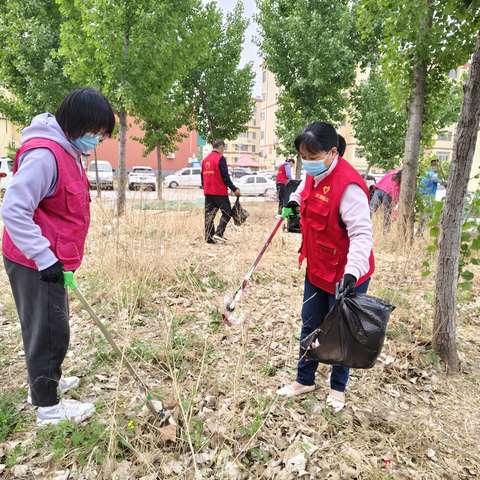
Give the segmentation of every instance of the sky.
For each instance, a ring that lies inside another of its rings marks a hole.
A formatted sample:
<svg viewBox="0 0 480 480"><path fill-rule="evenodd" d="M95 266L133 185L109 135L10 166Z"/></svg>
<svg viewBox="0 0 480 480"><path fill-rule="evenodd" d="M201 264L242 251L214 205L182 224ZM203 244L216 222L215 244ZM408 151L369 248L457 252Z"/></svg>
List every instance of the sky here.
<svg viewBox="0 0 480 480"><path fill-rule="evenodd" d="M254 43L253 38L257 33L256 31L257 27L255 23L253 23L253 16L256 12L255 0L242 0L245 7L245 16L250 19L250 24L246 32L245 39L244 48L241 61L242 65L249 62L253 62L253 67L256 75L256 79L254 89L254 95L261 95L261 61L258 49ZM221 9L225 11L231 11L234 7L237 0L216 0Z"/></svg>

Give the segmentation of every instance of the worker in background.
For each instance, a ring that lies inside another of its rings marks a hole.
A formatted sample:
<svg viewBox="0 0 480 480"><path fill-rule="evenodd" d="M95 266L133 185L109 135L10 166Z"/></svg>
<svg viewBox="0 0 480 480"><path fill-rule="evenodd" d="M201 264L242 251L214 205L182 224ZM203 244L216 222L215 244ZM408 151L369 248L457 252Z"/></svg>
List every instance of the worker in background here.
<svg viewBox="0 0 480 480"><path fill-rule="evenodd" d="M288 203L288 198L286 198L286 187L289 181L292 180L292 169L296 161L292 158L289 158L279 167L276 178L276 183L278 198L278 213L277 217L280 218L282 211L283 207Z"/></svg>
<svg viewBox="0 0 480 480"><path fill-rule="evenodd" d="M384 231L388 231L390 228L393 208L398 204L400 194L400 190L402 170L400 169L395 169L386 173L378 183L374 187L374 192L370 202L370 209L373 215L382 205L384 212Z"/></svg>
<svg viewBox="0 0 480 480"><path fill-rule="evenodd" d="M238 197L240 197L240 191L231 181L225 157L223 155L226 143L222 140L215 140L212 145L213 149L202 161L201 177L205 200L205 239L207 243L213 244L226 241L224 234L226 227L232 216L232 210L228 194L228 188ZM214 221L219 209L222 214L217 228L215 230Z"/></svg>

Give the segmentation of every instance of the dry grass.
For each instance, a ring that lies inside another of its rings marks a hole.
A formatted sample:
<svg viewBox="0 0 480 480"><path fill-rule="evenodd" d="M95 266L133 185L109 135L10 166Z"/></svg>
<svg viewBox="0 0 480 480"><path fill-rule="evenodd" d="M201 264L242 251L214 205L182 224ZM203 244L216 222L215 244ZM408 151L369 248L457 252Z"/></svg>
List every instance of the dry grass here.
<svg viewBox="0 0 480 480"><path fill-rule="evenodd" d="M77 277L82 289L159 400L172 409L176 425L162 429L144 410L134 383L76 302L72 302L72 340L64 371L83 376L76 398L95 400L98 413L88 425L74 429L64 425L40 434L34 426L32 409L16 399L22 419L0 446L0 464L7 464L2 478L12 478L20 466L26 466L26 478L117 479L249 478L382 479L464 479L480 477L479 438L480 379L479 304L475 299L463 302L460 309L459 341L464 370L456 377L447 377L429 343L432 315L432 280L420 278L424 244L404 247L392 235L377 237L377 271L370 291L393 301L398 307L392 318L382 360L370 371L353 371L348 395L349 408L337 417L324 407L326 368L319 368L316 393L287 402L276 399L274 390L294 377L298 347L299 319L304 272L296 268L299 235L279 233L239 305L246 320L240 327L224 327L220 317L223 295L235 289L274 224L272 204L249 206L252 216L242 229L228 228L229 245L206 245L202 239L203 210L197 209L176 212L132 210L117 224L109 209L95 208L86 261ZM1 274L0 353L2 392L18 391L25 375L20 334L6 280Z"/></svg>

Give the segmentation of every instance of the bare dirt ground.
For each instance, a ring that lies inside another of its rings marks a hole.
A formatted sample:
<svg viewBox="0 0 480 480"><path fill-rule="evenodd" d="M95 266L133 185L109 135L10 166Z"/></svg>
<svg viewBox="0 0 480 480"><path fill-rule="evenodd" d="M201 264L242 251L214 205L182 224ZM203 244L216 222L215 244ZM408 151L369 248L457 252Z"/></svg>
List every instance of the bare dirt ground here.
<svg viewBox="0 0 480 480"><path fill-rule="evenodd" d="M172 422L162 428L144 408L135 383L75 299L71 303L71 344L63 373L81 376L81 387L66 396L95 402L98 413L87 423L78 427L67 423L37 430L33 408L26 403L25 370L19 323L3 268L0 277L0 478L55 479L313 479L480 479L480 356L478 283L470 297L462 296L458 324L458 337L463 373L449 377L430 346L433 308L432 278L421 278L424 244L406 248L391 238L377 238L377 270L369 292L390 300L398 307L392 315L384 351L373 370L353 371L348 392L348 407L338 416L323 406L327 390L328 367L319 368L315 393L287 401L275 397L276 388L294 379L297 354L304 270L298 271L296 257L300 236L280 232L264 258L239 307L246 321L240 326L230 327L221 323L222 296L234 291L274 224L274 204L248 205L252 215L244 227L227 229L228 245L206 245L202 239L203 210L197 209L176 212L132 210L117 223L109 209L95 208L86 261L77 276L82 290L151 389L154 396L172 411Z"/></svg>

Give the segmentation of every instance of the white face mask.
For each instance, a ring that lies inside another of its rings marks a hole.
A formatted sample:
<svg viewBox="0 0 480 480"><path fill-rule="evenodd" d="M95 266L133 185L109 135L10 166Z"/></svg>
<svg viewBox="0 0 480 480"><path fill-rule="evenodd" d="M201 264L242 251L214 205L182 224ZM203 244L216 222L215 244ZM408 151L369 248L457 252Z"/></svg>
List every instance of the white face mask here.
<svg viewBox="0 0 480 480"><path fill-rule="evenodd" d="M309 160L302 158L302 163L305 169L308 174L314 177L320 175L328 170L331 163L329 157L329 152L323 159L315 160Z"/></svg>

